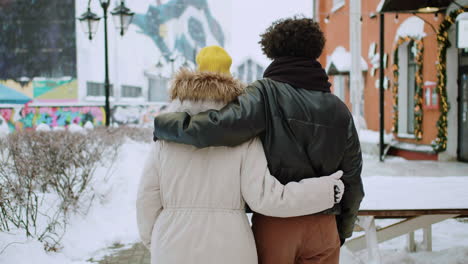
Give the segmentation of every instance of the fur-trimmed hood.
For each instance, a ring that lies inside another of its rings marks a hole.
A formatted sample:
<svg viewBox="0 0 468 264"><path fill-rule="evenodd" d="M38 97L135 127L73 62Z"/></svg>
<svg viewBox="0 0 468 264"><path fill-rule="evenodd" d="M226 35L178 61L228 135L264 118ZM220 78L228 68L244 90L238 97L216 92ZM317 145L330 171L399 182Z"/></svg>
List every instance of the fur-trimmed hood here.
<svg viewBox="0 0 468 264"><path fill-rule="evenodd" d="M179 100L182 102L186 100L193 101L209 101L226 104L232 101L244 92L245 85L240 82L229 75L217 73L209 72L190 71L186 69L181 69L176 75L172 83L170 91L170 96L171 100Z"/></svg>

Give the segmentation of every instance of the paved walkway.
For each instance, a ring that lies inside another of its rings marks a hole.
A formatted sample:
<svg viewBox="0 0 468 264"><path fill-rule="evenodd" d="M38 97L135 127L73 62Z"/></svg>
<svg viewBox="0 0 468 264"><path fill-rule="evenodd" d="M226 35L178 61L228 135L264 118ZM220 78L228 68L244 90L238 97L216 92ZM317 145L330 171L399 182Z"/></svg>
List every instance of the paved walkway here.
<svg viewBox="0 0 468 264"><path fill-rule="evenodd" d="M91 259L92 260L88 260L93 263L104 264L150 264L150 254L148 250L140 243L134 244L131 248L120 250L118 248L123 246L117 246L111 249L111 250L115 252L114 254L110 253L111 255L106 256L99 260L95 260Z"/></svg>

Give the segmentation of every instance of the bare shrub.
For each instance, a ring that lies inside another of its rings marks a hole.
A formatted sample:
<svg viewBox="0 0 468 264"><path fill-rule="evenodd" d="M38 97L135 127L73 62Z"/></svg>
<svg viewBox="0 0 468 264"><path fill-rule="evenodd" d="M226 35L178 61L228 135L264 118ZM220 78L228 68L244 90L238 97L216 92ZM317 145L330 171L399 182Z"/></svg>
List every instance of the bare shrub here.
<svg viewBox="0 0 468 264"><path fill-rule="evenodd" d="M65 229L68 212L78 209L84 198L92 200L92 185L94 173L98 166L109 166L114 162L124 138L121 132L113 132L103 129L97 129L86 133L70 133L66 131L48 132L40 132L28 131L11 134L7 137L0 140L0 231L9 231L12 227L24 230L27 236L34 237L43 242L47 249L56 249L59 241Z"/></svg>

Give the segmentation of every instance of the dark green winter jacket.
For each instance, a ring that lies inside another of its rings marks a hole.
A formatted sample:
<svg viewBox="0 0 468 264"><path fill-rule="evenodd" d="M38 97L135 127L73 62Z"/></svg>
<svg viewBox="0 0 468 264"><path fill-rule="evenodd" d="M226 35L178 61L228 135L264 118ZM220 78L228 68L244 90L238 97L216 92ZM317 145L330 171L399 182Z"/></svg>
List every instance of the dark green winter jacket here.
<svg viewBox="0 0 468 264"><path fill-rule="evenodd" d="M295 88L288 84L265 78L255 82L247 87L245 93L219 111L212 110L191 116L185 112L162 114L155 118L154 140L160 139L193 145L202 148L212 146L235 146L257 136L261 137L270 172L283 184L308 178L331 174L339 170L345 171L342 179L345 185L345 192L341 202L323 213L336 214L339 235L342 240L351 236L359 207L364 195L361 177L362 159L359 139L350 112L344 103L331 93Z"/></svg>

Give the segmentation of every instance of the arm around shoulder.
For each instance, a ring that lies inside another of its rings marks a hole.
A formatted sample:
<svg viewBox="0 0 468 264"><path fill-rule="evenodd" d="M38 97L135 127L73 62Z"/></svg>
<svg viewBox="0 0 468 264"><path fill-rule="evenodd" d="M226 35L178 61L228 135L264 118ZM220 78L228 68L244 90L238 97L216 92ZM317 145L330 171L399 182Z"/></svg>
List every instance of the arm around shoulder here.
<svg viewBox="0 0 468 264"><path fill-rule="evenodd" d="M212 146L233 146L238 145L254 137L260 133L265 129L265 105L263 93L259 87L251 85L246 88L244 95L240 96L234 101L230 103L220 110L211 110L194 115L190 115L184 112L162 114L156 117L154 121L154 140L160 139L193 145L200 148Z"/></svg>

